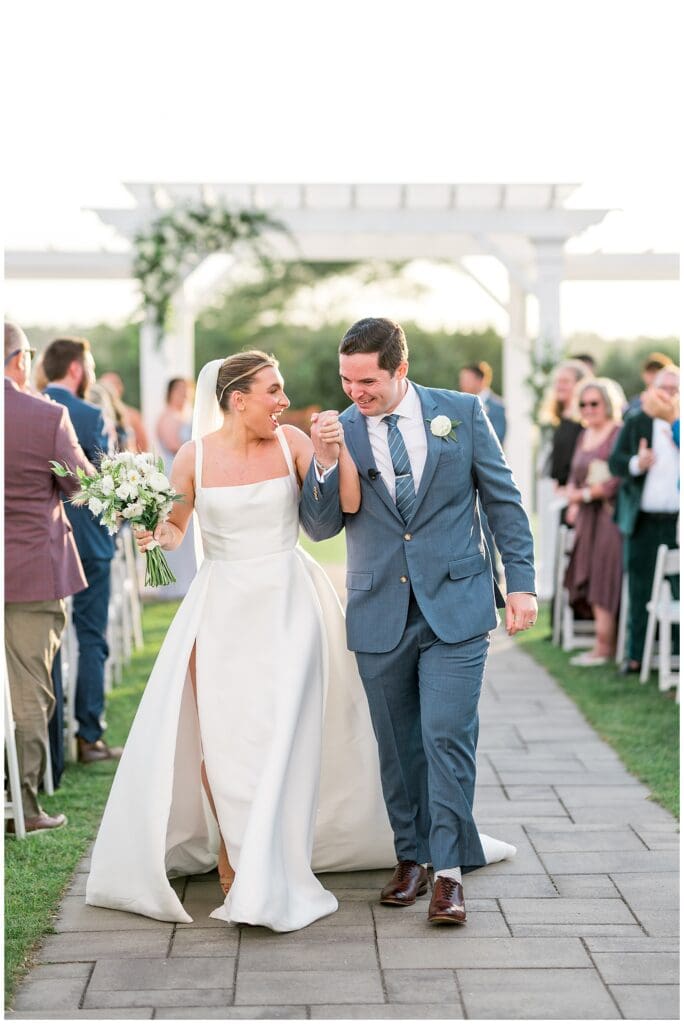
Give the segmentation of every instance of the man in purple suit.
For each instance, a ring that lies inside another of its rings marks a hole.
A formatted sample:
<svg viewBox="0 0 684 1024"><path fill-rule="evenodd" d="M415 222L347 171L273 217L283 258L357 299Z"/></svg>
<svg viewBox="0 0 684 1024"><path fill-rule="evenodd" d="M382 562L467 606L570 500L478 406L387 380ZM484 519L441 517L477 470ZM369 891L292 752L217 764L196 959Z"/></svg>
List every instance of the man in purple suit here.
<svg viewBox="0 0 684 1024"><path fill-rule="evenodd" d="M52 459L89 473L95 472L79 444L66 408L31 392L29 381L32 350L20 326L6 322L4 327L5 475L5 645L22 791L21 796L28 833L57 828L67 823L65 814L48 815L38 803L38 791L49 755L48 723L56 705L50 671L65 624L64 597L83 590L87 584L60 497L60 489L71 495L79 488L74 478L57 478L49 468Z"/></svg>

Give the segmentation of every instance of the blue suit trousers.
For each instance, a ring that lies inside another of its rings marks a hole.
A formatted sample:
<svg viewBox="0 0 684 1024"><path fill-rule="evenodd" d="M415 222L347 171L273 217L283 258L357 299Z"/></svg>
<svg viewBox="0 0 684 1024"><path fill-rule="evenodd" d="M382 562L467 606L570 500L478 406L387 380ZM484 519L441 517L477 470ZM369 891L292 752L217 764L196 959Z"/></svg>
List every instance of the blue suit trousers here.
<svg viewBox="0 0 684 1024"><path fill-rule="evenodd" d="M478 706L489 642L489 633L455 644L444 643L431 631L412 593L404 633L398 647L387 653L356 653L359 670L368 699L373 726L378 743L383 791L394 836L397 859L432 863L435 870L460 866L465 873L486 863L472 811L476 776L476 751L479 725Z"/></svg>
<svg viewBox="0 0 684 1024"><path fill-rule="evenodd" d="M79 645L78 667L75 700L75 715L78 721L78 736L90 743L99 740L105 730L104 713L105 700L104 687L105 662L110 654L106 638L111 574L111 559L85 557L82 561L89 587L73 596L73 621Z"/></svg>

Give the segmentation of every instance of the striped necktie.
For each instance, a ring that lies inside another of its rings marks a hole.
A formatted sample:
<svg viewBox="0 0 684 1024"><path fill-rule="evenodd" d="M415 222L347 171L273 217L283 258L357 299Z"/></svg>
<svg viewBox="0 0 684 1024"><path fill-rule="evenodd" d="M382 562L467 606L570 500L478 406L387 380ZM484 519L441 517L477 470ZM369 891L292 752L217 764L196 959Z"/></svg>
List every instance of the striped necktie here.
<svg viewBox="0 0 684 1024"><path fill-rule="evenodd" d="M382 418L388 425L387 439L391 458L396 480L396 506L406 524L409 520L412 514L416 498L410 461L403 437L397 425L398 415L390 414Z"/></svg>

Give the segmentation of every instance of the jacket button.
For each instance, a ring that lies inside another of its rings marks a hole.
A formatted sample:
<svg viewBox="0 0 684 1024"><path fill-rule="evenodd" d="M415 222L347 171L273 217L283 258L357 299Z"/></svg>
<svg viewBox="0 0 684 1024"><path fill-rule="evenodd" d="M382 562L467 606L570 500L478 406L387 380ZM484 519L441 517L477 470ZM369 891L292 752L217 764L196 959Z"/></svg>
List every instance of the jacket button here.
<svg viewBox="0 0 684 1024"><path fill-rule="evenodd" d="M405 533L403 539L406 541L410 541L412 538L412 534L410 533Z"/></svg>
<svg viewBox="0 0 684 1024"><path fill-rule="evenodd" d="M403 584L408 582L408 577L406 576L401 576L400 578L400 582Z"/></svg>

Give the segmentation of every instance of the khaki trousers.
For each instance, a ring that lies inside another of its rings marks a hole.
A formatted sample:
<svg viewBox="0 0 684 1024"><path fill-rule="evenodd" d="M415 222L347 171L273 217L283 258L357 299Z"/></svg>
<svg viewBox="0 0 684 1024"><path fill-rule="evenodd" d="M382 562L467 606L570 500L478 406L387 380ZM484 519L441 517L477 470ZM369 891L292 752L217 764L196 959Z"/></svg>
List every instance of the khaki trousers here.
<svg viewBox="0 0 684 1024"><path fill-rule="evenodd" d="M51 676L53 660L59 647L66 620L64 600L59 599L50 601L12 602L5 604L5 645L13 715L15 722L15 736L22 789L22 800L25 817L32 818L39 815L38 788L44 775L49 754L48 723L56 705Z"/></svg>

